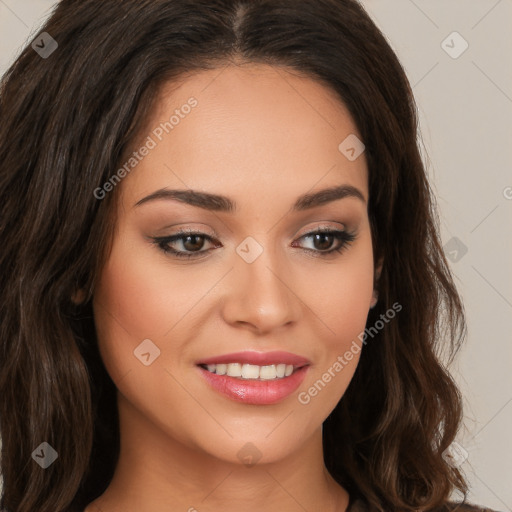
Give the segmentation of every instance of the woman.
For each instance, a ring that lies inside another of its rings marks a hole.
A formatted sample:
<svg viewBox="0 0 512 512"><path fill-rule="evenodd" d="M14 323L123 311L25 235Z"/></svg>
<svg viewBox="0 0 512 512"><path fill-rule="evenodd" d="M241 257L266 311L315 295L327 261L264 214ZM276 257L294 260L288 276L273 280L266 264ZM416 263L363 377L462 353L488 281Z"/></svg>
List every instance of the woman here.
<svg viewBox="0 0 512 512"><path fill-rule="evenodd" d="M452 358L465 335L464 311L441 248L434 202L416 143L416 108L406 75L387 42L359 4L352 0L170 0L134 1L61 0L40 34L4 76L0 100L1 212L1 368L0 372L3 494L1 505L6 511L160 511L267 510L386 511L479 510L469 505L449 503L452 490L468 493L464 476L449 455L462 417L460 394L439 357L445 347Z"/></svg>

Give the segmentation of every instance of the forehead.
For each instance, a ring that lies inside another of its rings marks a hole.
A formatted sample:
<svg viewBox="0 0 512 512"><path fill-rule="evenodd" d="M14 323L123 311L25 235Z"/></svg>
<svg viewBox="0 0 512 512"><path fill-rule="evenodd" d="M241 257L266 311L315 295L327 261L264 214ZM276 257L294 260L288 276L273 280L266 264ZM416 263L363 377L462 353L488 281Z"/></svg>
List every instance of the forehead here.
<svg viewBox="0 0 512 512"><path fill-rule="evenodd" d="M346 107L332 90L314 79L302 76L286 68L252 64L243 66L230 65L223 68L192 73L164 86L135 150L146 143L151 148L122 183L123 197L132 203L159 188L193 188L240 198L241 203L250 198L276 198L278 190L282 199L287 195L295 197L310 189L343 183L355 186L368 198L366 161L364 153L352 162L338 148L349 137L362 138Z"/></svg>

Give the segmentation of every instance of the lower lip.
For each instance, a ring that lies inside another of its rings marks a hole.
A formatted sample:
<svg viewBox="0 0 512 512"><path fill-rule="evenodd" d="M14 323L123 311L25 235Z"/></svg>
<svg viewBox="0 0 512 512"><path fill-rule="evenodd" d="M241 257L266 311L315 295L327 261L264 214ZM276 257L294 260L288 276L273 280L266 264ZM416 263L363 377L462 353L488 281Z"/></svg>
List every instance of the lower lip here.
<svg viewBox="0 0 512 512"><path fill-rule="evenodd" d="M212 388L233 400L253 405L267 405L274 404L283 400L294 392L300 385L303 381L310 366L305 366L297 370L291 375L287 377L268 380L245 380L224 375L217 375L199 366L198 367L202 375Z"/></svg>

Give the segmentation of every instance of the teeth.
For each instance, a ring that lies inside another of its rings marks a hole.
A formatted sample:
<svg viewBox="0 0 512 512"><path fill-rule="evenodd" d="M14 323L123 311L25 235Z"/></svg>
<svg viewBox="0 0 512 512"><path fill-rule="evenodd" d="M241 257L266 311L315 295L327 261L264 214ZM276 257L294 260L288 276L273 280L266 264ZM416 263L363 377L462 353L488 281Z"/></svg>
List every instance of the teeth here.
<svg viewBox="0 0 512 512"><path fill-rule="evenodd" d="M207 365L207 369L212 373L245 379L274 380L272 379L287 377L293 373L294 369L294 365L287 365L282 363L275 365L258 366L258 365L235 363L228 364L213 364Z"/></svg>
<svg viewBox="0 0 512 512"><path fill-rule="evenodd" d="M237 363L227 364L227 370L226 375L233 377L241 377L242 373L242 368L241 364Z"/></svg>
<svg viewBox="0 0 512 512"><path fill-rule="evenodd" d="M259 378L263 380L266 380L275 379L277 375L276 369L275 365L269 365L267 366L262 366L260 369L259 374Z"/></svg>
<svg viewBox="0 0 512 512"><path fill-rule="evenodd" d="M242 369L241 376L245 379L255 379L259 378L260 374L260 367L256 365L247 364L243 364Z"/></svg>
<svg viewBox="0 0 512 512"><path fill-rule="evenodd" d="M219 375L225 375L227 371L227 365L225 364L219 364L215 365L210 365L217 368L209 371L215 372Z"/></svg>

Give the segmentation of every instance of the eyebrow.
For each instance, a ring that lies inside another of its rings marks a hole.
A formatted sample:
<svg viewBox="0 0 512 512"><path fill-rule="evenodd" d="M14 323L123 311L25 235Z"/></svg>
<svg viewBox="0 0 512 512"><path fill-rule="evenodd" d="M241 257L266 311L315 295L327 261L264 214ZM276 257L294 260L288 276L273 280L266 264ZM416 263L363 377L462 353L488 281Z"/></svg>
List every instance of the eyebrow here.
<svg viewBox="0 0 512 512"><path fill-rule="evenodd" d="M160 200L175 200L210 211L233 213L237 210L237 206L236 202L225 196L192 190L172 190L164 188L156 191L138 201L133 207L136 207L149 202ZM350 185L341 185L328 188L312 193L307 193L298 197L292 208L292 211L303 211L338 200L349 197L357 198L366 204L366 201L361 191L355 187Z"/></svg>

